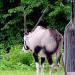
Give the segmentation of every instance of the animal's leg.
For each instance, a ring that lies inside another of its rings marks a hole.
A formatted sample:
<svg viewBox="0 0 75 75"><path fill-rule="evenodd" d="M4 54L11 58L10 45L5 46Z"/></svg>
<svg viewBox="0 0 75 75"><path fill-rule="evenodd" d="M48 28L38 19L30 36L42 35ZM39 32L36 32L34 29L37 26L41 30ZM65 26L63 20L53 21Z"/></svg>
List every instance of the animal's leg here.
<svg viewBox="0 0 75 75"><path fill-rule="evenodd" d="M45 58L43 56L41 59L41 75L44 75L44 64Z"/></svg>
<svg viewBox="0 0 75 75"><path fill-rule="evenodd" d="M53 66L52 62L53 64L52 56L48 55L47 54L47 58L49 65L49 75L52 75Z"/></svg>
<svg viewBox="0 0 75 75"><path fill-rule="evenodd" d="M49 75L52 75L53 68L54 64L53 64L49 66Z"/></svg>
<svg viewBox="0 0 75 75"><path fill-rule="evenodd" d="M34 54L33 53L34 60L35 58L36 68L36 75L39 75L39 63L38 56Z"/></svg>
<svg viewBox="0 0 75 75"><path fill-rule="evenodd" d="M59 49L56 53L56 58L58 69L58 75L60 75L60 65L61 53Z"/></svg>
<svg viewBox="0 0 75 75"><path fill-rule="evenodd" d="M60 64L58 62L58 75L60 75Z"/></svg>
<svg viewBox="0 0 75 75"><path fill-rule="evenodd" d="M39 75L39 63L36 62L36 75Z"/></svg>

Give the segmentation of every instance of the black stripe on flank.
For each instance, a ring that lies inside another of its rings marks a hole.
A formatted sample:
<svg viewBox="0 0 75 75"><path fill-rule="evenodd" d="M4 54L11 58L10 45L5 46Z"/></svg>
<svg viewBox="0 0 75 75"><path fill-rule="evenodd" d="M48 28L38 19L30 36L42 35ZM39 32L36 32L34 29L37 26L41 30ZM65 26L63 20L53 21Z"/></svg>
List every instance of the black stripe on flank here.
<svg viewBox="0 0 75 75"><path fill-rule="evenodd" d="M42 47L38 46L36 46L34 50L34 53L37 54L41 51Z"/></svg>

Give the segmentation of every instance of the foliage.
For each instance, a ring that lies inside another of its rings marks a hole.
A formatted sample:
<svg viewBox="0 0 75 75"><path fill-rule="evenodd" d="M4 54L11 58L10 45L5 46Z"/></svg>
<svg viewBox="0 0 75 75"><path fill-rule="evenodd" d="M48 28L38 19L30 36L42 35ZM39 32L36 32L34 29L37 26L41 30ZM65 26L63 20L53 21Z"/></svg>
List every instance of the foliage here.
<svg viewBox="0 0 75 75"><path fill-rule="evenodd" d="M55 6L57 7L53 9L55 10L53 11L52 12L48 14L48 18L46 19L49 24L49 28L50 27L54 28L58 30L62 33L63 33L64 29L70 18L69 14L70 16L70 10L69 12L70 8L70 7L66 5L66 6L62 4L61 3L59 8L59 6Z"/></svg>
<svg viewBox="0 0 75 75"><path fill-rule="evenodd" d="M0 9L4 8L3 7L3 2L4 1L0 0Z"/></svg>
<svg viewBox="0 0 75 75"><path fill-rule="evenodd" d="M29 50L28 53L25 53L21 51L22 49L22 48L19 44L17 47L17 45L13 47L12 47L10 51L11 52L7 54L5 51L3 51L1 52L2 60L0 62L0 69L11 69L9 70L13 69L28 69L28 66L32 66L30 65L34 62L33 59L32 54ZM27 65L27 68L26 67Z"/></svg>

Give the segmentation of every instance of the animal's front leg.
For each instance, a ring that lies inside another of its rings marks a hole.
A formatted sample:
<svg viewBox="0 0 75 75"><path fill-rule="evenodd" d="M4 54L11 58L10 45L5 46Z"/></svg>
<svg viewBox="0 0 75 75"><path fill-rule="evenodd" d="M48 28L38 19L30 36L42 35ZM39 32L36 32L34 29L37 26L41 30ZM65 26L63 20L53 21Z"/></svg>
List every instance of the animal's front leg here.
<svg viewBox="0 0 75 75"><path fill-rule="evenodd" d="M52 55L51 57L49 53L45 56L47 56L47 58L49 65L49 75L52 75L53 66L52 62L53 64Z"/></svg>
<svg viewBox="0 0 75 75"><path fill-rule="evenodd" d="M45 58L43 56L41 59L41 75L44 75L44 64Z"/></svg>
<svg viewBox="0 0 75 75"><path fill-rule="evenodd" d="M49 66L49 75L52 75L53 68L54 64L53 64Z"/></svg>
<svg viewBox="0 0 75 75"><path fill-rule="evenodd" d="M39 75L39 63L38 56L37 55L33 53L33 55L36 65L36 75Z"/></svg>
<svg viewBox="0 0 75 75"><path fill-rule="evenodd" d="M39 63L36 62L36 75L39 75Z"/></svg>

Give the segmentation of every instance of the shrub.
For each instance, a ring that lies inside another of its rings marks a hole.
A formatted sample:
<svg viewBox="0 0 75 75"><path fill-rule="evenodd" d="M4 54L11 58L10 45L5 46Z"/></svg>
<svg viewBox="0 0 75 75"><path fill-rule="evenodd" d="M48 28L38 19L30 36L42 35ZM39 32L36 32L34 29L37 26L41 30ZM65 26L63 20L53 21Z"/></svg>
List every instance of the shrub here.
<svg viewBox="0 0 75 75"><path fill-rule="evenodd" d="M29 66L33 63L33 59L32 54L29 50L28 53L26 53L22 52L21 48L22 50L22 46L21 45L17 45L13 47L12 47L9 53L3 53L2 51L2 57L3 57L1 62L0 63L1 64L0 68L4 69L8 68L6 69L22 69L27 68L26 65Z"/></svg>

